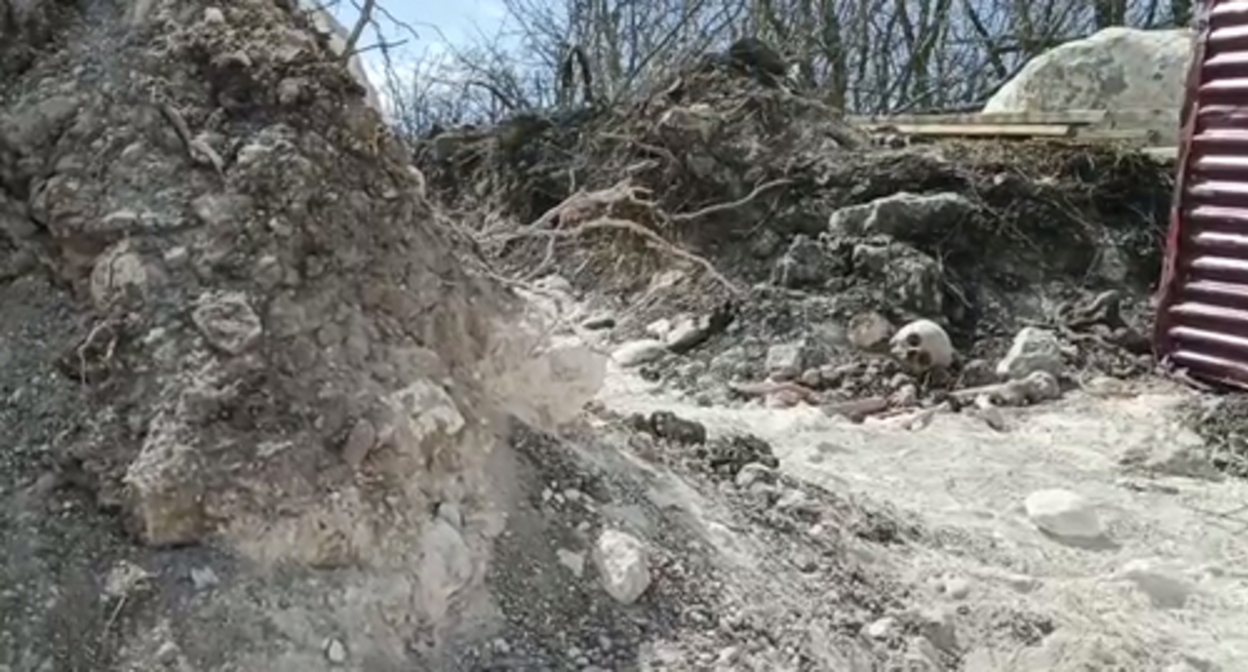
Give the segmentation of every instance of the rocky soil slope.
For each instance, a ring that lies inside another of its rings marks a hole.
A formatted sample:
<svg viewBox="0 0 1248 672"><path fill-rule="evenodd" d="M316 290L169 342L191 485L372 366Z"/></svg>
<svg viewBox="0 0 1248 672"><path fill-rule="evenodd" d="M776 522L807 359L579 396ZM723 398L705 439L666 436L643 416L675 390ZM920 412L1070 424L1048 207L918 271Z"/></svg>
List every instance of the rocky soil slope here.
<svg viewBox="0 0 1248 672"><path fill-rule="evenodd" d="M1166 172L1134 154L1058 145L876 147L816 101L741 78L713 58L631 109L555 124L525 117L480 136L459 129L416 149L424 180L316 31L290 2L0 2L0 566L0 670L895 670L1012 669L1087 669L1234 668L1238 537L1214 533L1203 546L1191 538L1210 514L1177 516L1177 500L1217 512L1236 484L1176 486L1145 477L1177 473L1205 477L1199 439L1167 439L1170 397L1071 409L1070 401L1148 386L1146 294L1168 192ZM1036 488L1109 489L1109 472L1130 467L1137 480L1096 502L1131 512L1105 527L1078 496L1027 497ZM1201 592L1159 565L1128 565L1151 540L1165 562L1201 562ZM1139 439L1121 468L1100 453L1118 431ZM1060 443L1082 443L1081 462L1063 469L1061 452L1034 459ZM1122 621L1142 594L1165 604ZM940 497L941 489L978 501L959 509ZM1191 635L1198 625L1218 634L1222 647ZM1044 535L1095 537L1061 545ZM1121 592L1132 581L1166 588ZM1103 569L1122 564L1103 592Z"/></svg>

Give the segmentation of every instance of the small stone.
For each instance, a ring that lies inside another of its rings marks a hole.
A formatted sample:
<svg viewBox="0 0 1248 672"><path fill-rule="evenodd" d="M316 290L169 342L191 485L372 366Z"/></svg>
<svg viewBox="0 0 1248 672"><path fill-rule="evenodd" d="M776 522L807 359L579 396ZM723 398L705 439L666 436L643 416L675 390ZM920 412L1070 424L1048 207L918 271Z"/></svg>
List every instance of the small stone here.
<svg viewBox="0 0 1248 672"><path fill-rule="evenodd" d="M325 647L325 656L330 663L337 665L341 665L347 662L347 651L345 646L339 639L330 639Z"/></svg>
<svg viewBox="0 0 1248 672"><path fill-rule="evenodd" d="M452 525L456 530L462 530L464 523L463 513L458 505L452 502L445 501L438 504L436 516Z"/></svg>
<svg viewBox="0 0 1248 672"><path fill-rule="evenodd" d="M687 445L695 445L707 443L707 431L704 425L698 422L682 418L669 411L655 411L648 420L648 428L656 436L677 443Z"/></svg>
<svg viewBox="0 0 1248 672"><path fill-rule="evenodd" d="M891 324L887 318L876 312L866 312L855 315L850 321L848 327L848 339L853 346L864 351L879 351L886 350L890 339L895 331L895 327Z"/></svg>
<svg viewBox="0 0 1248 672"><path fill-rule="evenodd" d="M556 556L559 562L570 570L576 578L580 578L583 576L585 561L585 554L561 549L556 549Z"/></svg>
<svg viewBox="0 0 1248 672"><path fill-rule="evenodd" d="M277 89L278 100L281 105L286 106L292 106L298 103L308 83L306 79L298 77L283 78L278 84Z"/></svg>
<svg viewBox="0 0 1248 672"><path fill-rule="evenodd" d="M581 325L583 329L592 330L600 330L613 328L616 324L616 319L610 312L601 312L594 314L582 321Z"/></svg>
<svg viewBox="0 0 1248 672"><path fill-rule="evenodd" d="M748 488L757 482L770 483L774 482L776 476L775 471L760 463L747 463L741 467L735 477L735 483L737 487L743 489Z"/></svg>
<svg viewBox="0 0 1248 672"><path fill-rule="evenodd" d="M773 283L784 287L795 288L817 286L827 282L836 272L836 262L820 244L805 234L797 234L782 258L778 260L772 274Z"/></svg>
<svg viewBox="0 0 1248 672"><path fill-rule="evenodd" d="M810 388L815 389L822 387L823 383L823 378L819 368L809 368L801 374L799 381L803 385Z"/></svg>
<svg viewBox="0 0 1248 672"><path fill-rule="evenodd" d="M917 386L908 382L895 391L889 398L890 405L900 408L911 407L918 405L919 392Z"/></svg>
<svg viewBox="0 0 1248 672"><path fill-rule="evenodd" d="M1120 577L1129 581L1148 597L1153 607L1161 609L1178 609L1186 605L1193 591L1193 587L1174 572L1168 571L1158 563L1147 560L1138 559L1125 563L1120 572Z"/></svg>
<svg viewBox="0 0 1248 672"><path fill-rule="evenodd" d="M150 275L139 253L134 249L130 239L124 239L103 252L96 260L90 278L90 292L97 307L106 308L118 299L126 297L140 297L144 294L150 279Z"/></svg>
<svg viewBox="0 0 1248 672"><path fill-rule="evenodd" d="M158 649L156 653L156 660L162 664L166 665L170 665L176 661L180 653L180 649L176 643L169 641L165 641Z"/></svg>
<svg viewBox="0 0 1248 672"><path fill-rule="evenodd" d="M919 633L939 650L950 654L958 652L958 645L956 623L953 612L946 609L938 609L923 612L919 614Z"/></svg>
<svg viewBox="0 0 1248 672"><path fill-rule="evenodd" d="M375 426L368 419L358 419L349 433L342 450L342 458L353 467L358 467L363 461L376 444L378 435Z"/></svg>
<svg viewBox="0 0 1248 672"><path fill-rule="evenodd" d="M201 224L214 229L226 229L234 227L250 212L253 206L253 199L247 196L235 194L223 194L210 193L201 196L192 201L191 206L192 211Z"/></svg>
<svg viewBox="0 0 1248 672"><path fill-rule="evenodd" d="M220 584L220 580L218 576L211 567L206 566L193 568L189 572L193 587L197 591L205 590L216 586Z"/></svg>
<svg viewBox="0 0 1248 672"><path fill-rule="evenodd" d="M660 339L664 338L671 330L673 325L671 320L666 318L661 318L652 322L645 327L645 332L655 338Z"/></svg>
<svg viewBox="0 0 1248 672"><path fill-rule="evenodd" d="M796 489L790 489L782 494L777 500L774 506L776 510L792 515L800 515L813 519L817 519L820 512L818 503L801 491Z"/></svg>
<svg viewBox="0 0 1248 672"><path fill-rule="evenodd" d="M1043 531L1059 537L1094 539L1101 537L1105 532L1094 509L1088 501L1076 493L1062 489L1050 489L1034 492L1027 497L1024 504L1027 515L1036 526Z"/></svg>
<svg viewBox="0 0 1248 672"><path fill-rule="evenodd" d="M916 194L908 192L899 192L867 203L846 207L836 211L829 217L828 230L835 237L854 237L884 234L899 240L912 240L925 233L946 230L959 224L976 210L975 206L969 199L956 193Z"/></svg>
<svg viewBox="0 0 1248 672"><path fill-rule="evenodd" d="M633 367L659 359L668 351L665 342L655 339L644 339L629 342L617 348L611 356L618 365L625 368Z"/></svg>
<svg viewBox="0 0 1248 672"><path fill-rule="evenodd" d="M899 631L897 619L890 616L881 618L867 625L864 629L864 634L868 637L874 639L885 639L891 637Z"/></svg>
<svg viewBox="0 0 1248 672"><path fill-rule="evenodd" d="M645 547L638 539L626 533L607 528L600 536L594 548L593 559L599 574L603 588L612 598L621 603L630 604L636 601L647 589L651 580Z"/></svg>
<svg viewBox="0 0 1248 672"><path fill-rule="evenodd" d="M141 589L152 577L151 573L134 563L127 560L120 560L114 565L105 581L103 590L106 595L116 598L125 597Z"/></svg>
<svg viewBox="0 0 1248 672"><path fill-rule="evenodd" d="M1037 371L1043 371L1055 376L1060 376L1063 366L1062 346L1053 332L1033 327L1026 327L1017 334L1010 349L1004 358L997 365L996 372L999 377L1013 379L1022 379Z"/></svg>
<svg viewBox="0 0 1248 672"><path fill-rule="evenodd" d="M971 584L967 579L960 577L950 577L945 580L944 585L944 592L951 598L955 600L962 600L969 596L971 588Z"/></svg>
<svg viewBox="0 0 1248 672"><path fill-rule="evenodd" d="M230 355L238 355L260 340L262 332L262 323L252 308L246 296L241 293L231 292L204 296L192 314L192 320L206 340L214 347Z"/></svg>
<svg viewBox="0 0 1248 672"><path fill-rule="evenodd" d="M997 382L998 378L992 366L988 361L981 359L973 359L966 363L962 368L960 379L960 386L965 387L978 387L991 384Z"/></svg>
<svg viewBox="0 0 1248 672"><path fill-rule="evenodd" d="M203 19L205 23L214 24L223 24L225 21L225 16L221 9L214 7L209 7L204 10Z"/></svg>
<svg viewBox="0 0 1248 672"><path fill-rule="evenodd" d="M701 317L685 317L675 323L664 338L668 348L675 353L682 354L691 350L701 344L709 337L711 326L709 318Z"/></svg>
<svg viewBox="0 0 1248 672"><path fill-rule="evenodd" d="M905 373L898 373L889 380L888 386L890 390L896 391L909 384L913 384L914 380L911 376Z"/></svg>
<svg viewBox="0 0 1248 672"><path fill-rule="evenodd" d="M804 340L789 343L773 345L768 350L766 355L765 366L768 375L777 379L792 379L800 375L804 368L807 352L807 345Z"/></svg>

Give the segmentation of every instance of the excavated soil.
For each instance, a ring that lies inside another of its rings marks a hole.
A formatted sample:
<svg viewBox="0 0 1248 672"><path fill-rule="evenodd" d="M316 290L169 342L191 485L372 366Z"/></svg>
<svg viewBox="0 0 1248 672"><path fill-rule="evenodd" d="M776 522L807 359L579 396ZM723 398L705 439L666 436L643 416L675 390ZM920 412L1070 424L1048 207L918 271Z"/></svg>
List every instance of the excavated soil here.
<svg viewBox="0 0 1248 672"><path fill-rule="evenodd" d="M872 548L896 544L903 526L888 514L767 471L758 484L737 479L746 462L767 452L755 437L738 437L691 464L636 458L631 424L576 416L602 381L604 363L585 348L545 343L542 318L490 270L457 214L431 205L401 143L392 138L342 64L286 2L36 2L0 4L0 457L0 607L0 670L23 672L71 670L480 670L686 669L716 665L755 670L897 667L916 655L943 669L958 657L925 644L919 615L897 638L879 642L862 635L863 624L887 611L905 611L907 590L869 567ZM606 530L638 540L649 582L636 602L610 596L595 552Z"/></svg>
<svg viewBox="0 0 1248 672"><path fill-rule="evenodd" d="M1151 372L1149 294L1156 277L1172 186L1171 169L1129 148L1050 141L950 141L883 149L817 101L713 68L689 71L640 104L621 110L540 119L527 115L490 130L448 131L420 141L416 154L436 197L461 214L484 250L521 280L557 273L609 319L614 339L643 339L685 319L709 321L709 336L642 371L679 389L722 399L723 382L759 380L769 345L802 342L807 383L816 388L847 386L855 393L892 391L898 367L854 354L849 345L854 318L878 313L894 328L919 317L943 325L963 356L950 383L983 378L960 375L966 364L976 371L1005 354L1019 328L1036 325L1059 333L1076 379L1103 373L1126 378ZM846 225L855 210L886 213L866 229ZM839 372L822 381L813 371Z"/></svg>
<svg viewBox="0 0 1248 672"><path fill-rule="evenodd" d="M697 473L710 483L736 471L717 499L732 504L755 473L766 473L888 521L870 526L871 564L902 589L850 631L906 656L861 669L1064 670L1231 670L1248 660L1248 643L1234 626L1246 596L1240 572L1243 482L1223 475L1238 458L1241 404L1185 390L1152 374L1150 305L1172 186L1171 169L1129 149L1055 142L943 142L884 148L845 125L820 103L712 68L685 73L633 108L547 119L523 117L495 129L445 132L422 141L416 154L436 197L457 211L480 246L517 282L560 309L562 332L613 357L592 411L604 433L621 417L632 437L620 452L673 473ZM1052 333L1061 352L1045 368L1056 371L1059 398L1024 402L954 396L1001 380L993 369L1024 326ZM864 316L887 333L918 317L944 326L960 354L949 372L917 374L878 350L860 347ZM1048 488L1075 493L1101 523L1095 539L1071 539L1045 530L1029 509L1029 496ZM868 413L844 413L846 403L876 399L883 403ZM789 531L787 523L768 518L767 529ZM767 505L772 513L791 500L782 495Z"/></svg>
<svg viewBox="0 0 1248 672"><path fill-rule="evenodd" d="M1229 504L1242 498L1242 484L1203 471L1205 444L1180 428L1174 409L1192 399L1149 378L1147 302L1169 195L1169 171L1128 150L1045 143L946 143L882 149L822 104L708 65L670 80L653 96L621 109L558 118L520 117L494 130L453 130L417 143L417 174L341 63L286 2L0 2L0 516L0 671L78 670L930 670L1233 669L1248 649L1236 624L1246 598L1233 561L1244 553ZM1047 328L1061 340L1063 400L1031 409L960 409L940 394L971 386L1025 324ZM856 319L875 313L892 328L920 316L943 324L961 351L950 377L919 376L853 344ZM1019 503L1031 489L1064 486L1085 492L1110 521L1103 546L1062 545L1029 525ZM731 388L768 377L773 346L798 344L797 380L819 403L756 404ZM593 354L656 332L659 320L696 325L689 339L636 366ZM635 600L620 597L600 545L610 535L630 537L642 551L618 570L647 581ZM874 395L920 417L836 419L816 407Z"/></svg>

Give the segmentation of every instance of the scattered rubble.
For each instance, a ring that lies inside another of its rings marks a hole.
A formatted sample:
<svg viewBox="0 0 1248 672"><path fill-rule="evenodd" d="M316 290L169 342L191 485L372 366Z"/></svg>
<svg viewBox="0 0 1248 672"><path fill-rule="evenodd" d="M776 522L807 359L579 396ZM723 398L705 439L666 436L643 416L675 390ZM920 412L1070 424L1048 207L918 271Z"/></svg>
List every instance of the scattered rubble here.
<svg viewBox="0 0 1248 672"><path fill-rule="evenodd" d="M20 27L0 21L1 55L0 127L0 435L6 550L0 557L0 668L31 669L879 669L962 670L991 646L1056 661L1078 616L1030 613L1017 602L1069 588L1065 566L1025 567L1017 548L1036 543L1072 556L1108 536L1095 508L1068 489L1032 490L1021 506L1033 525L1056 539L1013 536L1019 489L971 510L969 488L1036 476L979 448L1008 452L1029 426L1070 410L1068 395L1143 380L1150 371L1148 293L1171 192L1169 172L1129 149L1028 141L877 148L822 102L741 71L775 75L754 40L676 74L649 98L557 122L520 116L493 130L447 132L410 149L387 132L334 36L283 5L160 5L92 22L43 8ZM1135 442L1116 465L1137 480L1197 472L1207 448L1224 470L1237 461L1232 431L1218 444L1176 434L1173 453ZM1187 607L1197 592L1184 569L1150 560L1114 574L1162 610ZM660 408L617 414L599 390L641 385ZM1062 425L1029 443L1036 465L1064 464ZM912 506L906 512L852 493L871 481ZM907 582L915 566L941 578L936 604ZM923 483L905 472L965 461ZM1205 435L1233 410L1203 409ZM106 613L78 608L105 595ZM851 455L872 469L840 471ZM1130 492L1173 498L1163 487Z"/></svg>

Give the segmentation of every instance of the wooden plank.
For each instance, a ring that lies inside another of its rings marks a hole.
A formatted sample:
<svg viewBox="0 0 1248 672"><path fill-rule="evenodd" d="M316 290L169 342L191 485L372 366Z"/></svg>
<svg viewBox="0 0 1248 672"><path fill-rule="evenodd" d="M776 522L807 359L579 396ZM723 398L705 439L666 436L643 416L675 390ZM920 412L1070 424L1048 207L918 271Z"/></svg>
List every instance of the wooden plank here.
<svg viewBox="0 0 1248 672"><path fill-rule="evenodd" d="M1051 124L1073 125L1078 124L1095 124L1103 122L1109 114L1104 110L1071 110L1056 112L963 113L957 114L909 115L883 116L846 116L848 122L863 126L884 126L929 124L950 125L954 124L985 125L1028 124L1032 125Z"/></svg>
<svg viewBox="0 0 1248 672"><path fill-rule="evenodd" d="M892 124L891 128L904 135L959 137L1071 137L1075 131L1073 126L1061 124L928 124Z"/></svg>
<svg viewBox="0 0 1248 672"><path fill-rule="evenodd" d="M1039 112L969 113L918 115L874 116L847 116L847 120L858 125L868 127L901 124L1036 124L1099 125L1110 127L1128 127L1173 123L1177 125L1180 116L1178 108L1124 108L1113 110L1079 110Z"/></svg>

